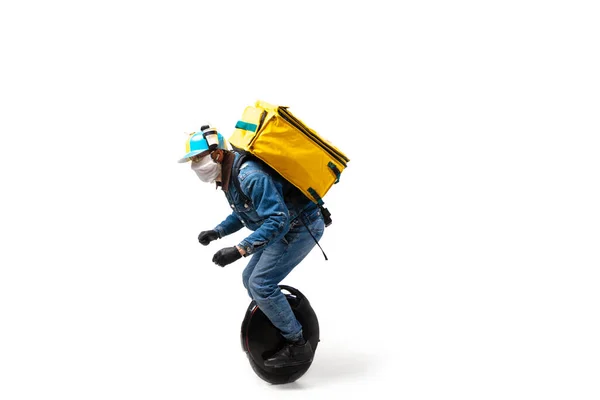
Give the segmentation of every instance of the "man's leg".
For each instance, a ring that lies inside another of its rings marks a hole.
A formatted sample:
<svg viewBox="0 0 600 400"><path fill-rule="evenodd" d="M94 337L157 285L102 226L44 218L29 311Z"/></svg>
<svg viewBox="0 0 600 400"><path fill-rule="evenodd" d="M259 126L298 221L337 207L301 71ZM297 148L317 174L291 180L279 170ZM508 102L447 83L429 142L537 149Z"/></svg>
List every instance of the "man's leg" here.
<svg viewBox="0 0 600 400"><path fill-rule="evenodd" d="M323 233L324 225L322 219L318 218L308 222L306 227L299 221L292 225L289 231L281 241L274 243L265 249L255 264L248 280L248 290L260 309L279 330L285 339L291 343L298 343L305 346L301 325L296 318L285 296L281 291L278 285L306 256L315 246L315 239L319 240ZM280 364L295 361L286 359L285 354L282 360L278 359L271 362L272 366L285 366ZM312 357L312 350L310 350L310 358L302 362L310 361ZM293 358L294 354L287 354L288 358Z"/></svg>

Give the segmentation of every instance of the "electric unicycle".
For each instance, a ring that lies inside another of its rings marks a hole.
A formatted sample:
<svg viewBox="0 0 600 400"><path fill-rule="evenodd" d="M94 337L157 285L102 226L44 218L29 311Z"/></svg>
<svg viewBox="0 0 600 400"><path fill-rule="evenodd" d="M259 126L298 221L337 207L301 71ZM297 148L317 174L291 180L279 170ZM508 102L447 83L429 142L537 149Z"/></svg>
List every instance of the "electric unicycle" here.
<svg viewBox="0 0 600 400"><path fill-rule="evenodd" d="M253 370L261 379L273 384L282 384L294 382L302 376L309 368L312 362L296 366L278 368L266 367L263 362L281 349L285 342L279 331L252 300L247 310L241 328L241 342L243 350L246 354ZM305 340L309 341L315 353L319 340L319 330L318 319L307 298L298 290L292 287L284 285L278 285L282 290L290 293L284 293L296 317L302 326Z"/></svg>

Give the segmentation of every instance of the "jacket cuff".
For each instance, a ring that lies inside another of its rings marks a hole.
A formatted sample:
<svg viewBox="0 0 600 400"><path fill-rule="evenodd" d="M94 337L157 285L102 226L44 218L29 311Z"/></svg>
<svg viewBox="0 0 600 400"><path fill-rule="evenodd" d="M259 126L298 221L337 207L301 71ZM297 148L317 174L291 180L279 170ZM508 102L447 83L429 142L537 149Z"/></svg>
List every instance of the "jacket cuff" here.
<svg viewBox="0 0 600 400"><path fill-rule="evenodd" d="M214 228L214 230L219 236L219 238L224 238L222 237L226 236L224 229L219 225Z"/></svg>
<svg viewBox="0 0 600 400"><path fill-rule="evenodd" d="M263 248L266 244L265 242L251 243L247 240L243 240L237 245L245 251L245 253L244 257L250 255Z"/></svg>

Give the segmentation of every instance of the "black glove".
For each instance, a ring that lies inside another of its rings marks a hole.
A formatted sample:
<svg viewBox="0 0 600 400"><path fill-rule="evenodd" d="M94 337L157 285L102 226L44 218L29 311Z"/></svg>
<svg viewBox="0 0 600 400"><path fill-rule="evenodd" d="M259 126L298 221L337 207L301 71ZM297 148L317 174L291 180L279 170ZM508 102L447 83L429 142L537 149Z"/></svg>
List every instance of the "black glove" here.
<svg viewBox="0 0 600 400"><path fill-rule="evenodd" d="M232 247L224 248L215 253L213 257L212 261L218 265L223 267L241 258L242 256L236 246Z"/></svg>
<svg viewBox="0 0 600 400"><path fill-rule="evenodd" d="M207 231L203 231L199 234L198 239L201 244L205 246L209 244L210 242L219 238L219 234L215 231L214 230L211 230Z"/></svg>

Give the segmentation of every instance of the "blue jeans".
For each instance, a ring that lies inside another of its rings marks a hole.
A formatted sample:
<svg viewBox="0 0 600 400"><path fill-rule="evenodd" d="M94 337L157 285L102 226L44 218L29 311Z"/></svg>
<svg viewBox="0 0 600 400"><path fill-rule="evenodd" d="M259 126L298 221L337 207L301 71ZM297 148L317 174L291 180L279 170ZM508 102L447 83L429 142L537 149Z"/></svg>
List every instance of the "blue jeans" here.
<svg viewBox="0 0 600 400"><path fill-rule="evenodd" d="M324 224L320 210L316 209L309 215L303 214L291 222L289 231L282 239L270 245L264 249L254 254L242 273L243 283L250 297L255 301L259 308L280 331L284 338L291 341L295 341L302 338L302 326L296 318L285 296L281 291L278 285L306 256L313 248L324 232Z"/></svg>

